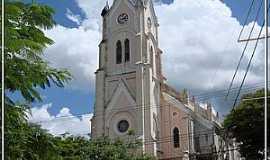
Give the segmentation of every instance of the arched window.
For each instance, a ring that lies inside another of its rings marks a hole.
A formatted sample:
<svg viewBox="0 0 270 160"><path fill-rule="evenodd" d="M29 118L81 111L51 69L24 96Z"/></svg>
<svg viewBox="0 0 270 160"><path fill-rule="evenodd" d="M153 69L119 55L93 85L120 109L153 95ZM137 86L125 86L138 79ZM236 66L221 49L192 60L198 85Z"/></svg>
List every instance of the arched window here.
<svg viewBox="0 0 270 160"><path fill-rule="evenodd" d="M122 63L122 48L121 41L117 41L116 46L116 63L118 64Z"/></svg>
<svg viewBox="0 0 270 160"><path fill-rule="evenodd" d="M173 138L174 146L175 148L179 148L180 147L180 143L179 130L176 126L173 130Z"/></svg>
<svg viewBox="0 0 270 160"><path fill-rule="evenodd" d="M131 61L130 60L130 44L129 39L126 39L124 43L125 43L125 62Z"/></svg>

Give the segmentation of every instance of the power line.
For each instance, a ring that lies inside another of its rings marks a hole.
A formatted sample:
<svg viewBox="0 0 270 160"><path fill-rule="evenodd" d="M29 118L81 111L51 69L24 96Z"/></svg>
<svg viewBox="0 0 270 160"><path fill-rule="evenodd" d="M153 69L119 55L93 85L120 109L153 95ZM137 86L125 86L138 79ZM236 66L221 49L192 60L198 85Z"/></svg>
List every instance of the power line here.
<svg viewBox="0 0 270 160"><path fill-rule="evenodd" d="M199 95L193 97L197 98L212 97L218 96L220 95L224 95L225 97L227 90L225 90L218 92L214 92L211 94ZM246 87L242 90L248 90L246 91L258 89L260 88L263 88L263 85L256 85L258 86ZM238 87L233 90L232 91L232 92L236 92L240 87Z"/></svg>
<svg viewBox="0 0 270 160"><path fill-rule="evenodd" d="M164 105L144 105L142 108L142 105L127 106L123 106L120 108L116 108L108 110L106 110L106 112L121 111L126 111L139 110L143 108L145 109L143 110L149 110L155 108L163 108L173 106L172 104L168 104ZM89 112L81 114L71 115L59 116L55 117L52 119L44 121L33 121L33 123L43 123L53 121L60 119L70 118L83 117L92 117L92 115L96 117L100 116L104 116L104 113L100 111L101 112L94 112L97 114L89 113ZM174 101L167 101L169 103ZM132 107L134 108L129 108Z"/></svg>
<svg viewBox="0 0 270 160"><path fill-rule="evenodd" d="M57 116L52 119L43 121L34 121L34 123L44 123L59 120L57 119L73 118L92 117L93 115L93 113L89 112L80 114L67 115L61 116ZM107 108L106 112L121 111L125 111L138 110L144 107L141 106L143 105L129 105L125 106L115 106L111 107L114 108L109 110ZM155 108L163 108L168 107L173 105L167 104L165 105L145 105L145 109L143 110L147 110ZM222 94L218 95L217 95L206 97L197 97L199 98L195 100L197 101L202 101L211 98L223 98L224 95ZM103 112L96 112L95 117L102 116L103 116ZM250 88L245 88L248 89L247 92L251 92L250 91L251 88L253 90L257 88L252 87ZM173 101L167 101L169 103Z"/></svg>
<svg viewBox="0 0 270 160"><path fill-rule="evenodd" d="M254 0L252 0L252 1L248 10L247 15L244 21L244 23L241 30L239 35L238 40L239 41L243 32L246 25L251 12L254 4Z"/></svg>
<svg viewBox="0 0 270 160"><path fill-rule="evenodd" d="M234 103L233 108L235 107L236 103L241 91L243 85L247 76L251 63L253 58L256 51L259 40L257 40L253 51L252 55L250 59L247 67L246 70L245 74L243 78L239 89ZM262 26L261 27L258 37L260 37L261 33L262 33L263 27L265 23L265 21L264 21ZM268 7L269 9L269 6Z"/></svg>
<svg viewBox="0 0 270 160"><path fill-rule="evenodd" d="M230 83L228 91L226 96L225 98L226 100L228 96L229 96L231 88L233 84L238 71L242 60L245 54L247 47L249 43L249 41L247 41L241 55L239 60L235 71L232 79ZM261 0L261 2L258 10L254 21L253 24L252 28L249 34L248 38L251 38L252 33L254 29L256 22L259 17L261 9L263 4L263 0Z"/></svg>
<svg viewBox="0 0 270 160"><path fill-rule="evenodd" d="M207 135L207 136L211 136L218 135L213 131L207 130L205 131L201 131L197 133L179 134L180 139L183 143L185 140L189 140L190 137L199 137ZM147 140L142 144L146 144L158 143L156 144L169 143L174 142L173 137L174 136L169 136L167 137L159 138L156 140ZM211 154L225 152L230 150L218 150L220 151L215 151L207 152L207 154ZM208 144L210 145L200 145L200 147L209 147L213 144ZM19 134L24 134L22 133L4 133L7 134L14 134L18 135ZM129 144L133 144L131 143L137 144L139 144L137 142L127 143ZM198 155L206 154L204 153L196 153ZM89 133L85 133L87 134L80 134L83 135L88 135L89 137ZM237 150L235 149L229 149L232 150ZM135 134L134 137L136 136ZM175 153L177 153L176 151Z"/></svg>
<svg viewBox="0 0 270 160"><path fill-rule="evenodd" d="M206 96L205 97L203 93L198 94L195 96L194 97L198 98L199 101L205 100L209 99L213 97L220 98L223 96L222 93L223 92L228 91L226 90L218 90L216 91L210 92L206 92ZM123 108L119 108L119 106L114 106L111 108L115 108L117 109L112 109L116 111L121 109L122 110L127 110L127 108L134 107L138 107L136 108L132 108L133 110L136 109L140 109L142 105L129 105L125 106ZM260 85L256 85L256 84L260 84L261 83L257 83L252 85L254 85L254 87L247 87L245 88L247 92L250 92L250 90L254 90L259 88L260 87L264 87ZM212 95L210 94L218 93L218 92L222 92L219 94ZM240 87L235 87L237 88L232 88L233 91L233 89L237 89ZM156 108L160 107L161 106L157 106ZM147 104L146 108L148 106ZM151 106L150 104L149 106Z"/></svg>
<svg viewBox="0 0 270 160"><path fill-rule="evenodd" d="M199 101L211 99L209 98L225 98L223 97L227 94L225 93L224 92L228 91L226 90L223 91L223 92L219 93L215 94L211 94L203 96L194 96L195 100ZM257 85L259 86L252 87L248 87L244 89L243 88L241 92L242 94L246 93L249 93L258 89L263 88L263 85ZM235 92L237 92L237 90L233 90L235 91L230 91L232 92L231 95L236 94ZM229 98L226 99L229 100Z"/></svg>
<svg viewBox="0 0 270 160"><path fill-rule="evenodd" d="M264 39L266 38L266 36L262 36L260 37L252 38L248 39L244 39L237 41L240 42L252 41ZM267 38L270 38L270 35L268 35Z"/></svg>
<svg viewBox="0 0 270 160"><path fill-rule="evenodd" d="M197 96L204 95L213 94L217 92L224 92L229 90L227 89L218 89L218 90L206 92L199 92L198 94L194 94L192 95L196 97ZM251 86L255 87L259 85L262 86L260 85L264 84L264 82L256 82L258 83L248 84L250 85L245 85L245 87L248 87L246 88L251 87L253 87ZM239 88L240 86L239 84L239 86L232 88L231 89L231 90L235 90Z"/></svg>
<svg viewBox="0 0 270 160"><path fill-rule="evenodd" d="M33 121L33 123L44 123L54 121L61 119L70 118L80 118L84 117L84 118L88 117L92 117L93 115L93 113L89 112L86 113L78 114L69 115L59 116L54 117L53 119L41 121ZM107 112L118 111L125 111L138 110L142 108L141 105L127 105L129 106L115 107L117 106L113 107L115 109L106 110ZM168 104L166 105L145 105L146 108L143 110L149 110L155 108L163 108L168 107L173 105ZM217 95L209 97L201 97L195 100L198 101L202 101L211 98L223 98L223 94L219 95ZM102 116L103 116L103 112L96 112L95 117ZM250 90L246 91L249 92L250 92ZM172 101L168 101L169 103ZM251 89L254 90L254 88ZM250 89L252 88L247 88Z"/></svg>
<svg viewBox="0 0 270 160"><path fill-rule="evenodd" d="M143 142L137 141L139 142L132 142L124 141L124 144L128 145L133 144L141 144L148 145L154 143L161 144L166 143L170 143L174 142L173 136L169 136L167 137L159 138L156 140L154 140L150 139ZM214 131L210 131L205 130L207 131L201 131L195 134L191 133L185 134L179 134L180 142L181 140L182 144L184 143L192 137L190 136L200 137L204 137L205 135L209 136L213 136L217 135ZM216 151L212 151L204 153L199 153L201 152L198 152L194 154L198 155L215 154L222 153L230 151L238 150L240 148L234 148L230 149L224 149ZM213 143L206 145L198 145L201 147L206 148L210 148ZM17 135L22 134L24 133L5 133L6 135L8 134L12 134ZM85 135L89 136L89 133L85 134L81 134L81 135ZM179 153L173 150L175 154L179 154ZM136 135L135 135L131 135L131 136L136 137ZM114 140L118 140L116 139L112 139L112 141ZM140 136L141 135L137 135L138 136ZM136 139L139 140L141 139ZM134 140L136 140L135 138ZM187 143L186 145L188 145Z"/></svg>
<svg viewBox="0 0 270 160"><path fill-rule="evenodd" d="M57 116L50 120L42 121L37 121L33 123L40 123L53 121L59 119L68 118L85 117L90 117L94 114L93 113L87 112L87 113L71 115L59 116ZM129 106L124 106L118 107L120 106L114 106L113 109L107 110L106 110L107 112L118 111L124 111L137 110L143 108L142 105L127 105ZM144 105L144 107L148 107L144 109L146 110L154 108L159 108L168 106L170 105ZM93 115L96 117L99 116L103 116L103 112L94 112L97 113Z"/></svg>
<svg viewBox="0 0 270 160"><path fill-rule="evenodd" d="M223 97L224 91L227 91L225 90L217 90L219 91L210 92L206 92L208 95L205 96L201 93L197 95L196 96L196 100L199 101L205 100L211 98L219 98ZM78 114L59 116L57 116L50 120L42 121L34 121L34 123L41 123L53 121L58 120L56 119L71 118L88 117L92 117L93 113L89 112L86 113ZM137 110L142 108L142 105L129 105L125 106L121 106L121 107L117 106L113 106L111 107L114 109L106 110L107 112L118 111L124 111ZM154 108L160 108L170 106L170 104L166 104L168 105L145 105L146 108L144 109L146 110ZM254 83L254 87L246 87L245 89L248 93L251 90L257 89L258 87L262 87L259 85L255 85ZM95 116L103 116L103 112L99 112L101 113L96 112ZM222 92L220 94L210 95L218 92ZM233 88L233 89L237 89L240 87L235 87L237 88ZM169 103L173 101L167 101ZM259 84L261 83L256 83ZM199 96L200 95L202 96Z"/></svg>
<svg viewBox="0 0 270 160"><path fill-rule="evenodd" d="M256 97L254 98L244 98L243 101L245 101L256 100L265 99L265 97ZM270 98L270 96L268 96L267 99Z"/></svg>
<svg viewBox="0 0 270 160"><path fill-rule="evenodd" d="M196 133L185 133L179 134L179 136L180 138L185 140L186 137L196 136L198 137L208 135L217 135L213 130L209 129L210 130L206 130L200 131ZM162 141L163 140L167 140L171 138L173 138L173 136L163 136L165 137L160 138L162 137L158 138L158 139ZM24 134L26 133L18 132L7 132L4 134L12 134L17 135ZM89 133L84 133L79 135L87 135L91 134L90 131ZM130 135L133 137L137 137L142 135ZM158 140L154 140L150 139L152 140L146 140L148 141L155 142ZM224 131L224 129L220 129L220 131Z"/></svg>
<svg viewBox="0 0 270 160"><path fill-rule="evenodd" d="M248 13L243 26L239 36L238 38L239 40L244 29L245 25L246 24L248 19L253 6L255 0L252 0L252 2L249 8ZM215 83L214 82L214 78L215 80L218 70L218 69L222 64L223 62L221 58L219 60L220 62L215 70L214 75L212 79L211 84ZM226 45L225 45L227 49L228 45L232 42L229 40L228 40ZM236 28L232 33L233 36L237 30ZM212 85L212 89L214 86L215 85Z"/></svg>

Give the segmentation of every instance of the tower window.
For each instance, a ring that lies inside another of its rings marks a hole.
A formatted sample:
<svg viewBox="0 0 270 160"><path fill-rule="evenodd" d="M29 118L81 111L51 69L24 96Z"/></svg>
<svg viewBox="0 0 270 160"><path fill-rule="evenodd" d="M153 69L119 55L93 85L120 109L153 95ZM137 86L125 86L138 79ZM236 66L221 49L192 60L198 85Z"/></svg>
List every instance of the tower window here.
<svg viewBox="0 0 270 160"><path fill-rule="evenodd" d="M122 48L121 41L117 41L116 46L116 63L118 64L122 63Z"/></svg>
<svg viewBox="0 0 270 160"><path fill-rule="evenodd" d="M176 126L173 130L173 138L174 146L175 148L179 148L180 147L180 143L179 130Z"/></svg>
<svg viewBox="0 0 270 160"><path fill-rule="evenodd" d="M125 42L125 62L131 61L130 60L130 48L129 39L126 39Z"/></svg>

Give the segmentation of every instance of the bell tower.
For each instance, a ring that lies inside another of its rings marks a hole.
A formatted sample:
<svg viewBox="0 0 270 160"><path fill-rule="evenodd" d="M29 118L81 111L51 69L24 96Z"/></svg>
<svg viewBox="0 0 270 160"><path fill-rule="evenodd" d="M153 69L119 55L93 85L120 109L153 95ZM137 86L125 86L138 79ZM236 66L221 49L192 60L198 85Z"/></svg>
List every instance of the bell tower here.
<svg viewBox="0 0 270 160"><path fill-rule="evenodd" d="M94 113L92 120L92 138L107 136L113 139L118 138L126 139L128 136L129 129L134 131L136 138L141 139L143 143L142 151L153 155L157 154L159 147L156 142L159 138L160 126L160 85L162 80L161 69L161 51L158 46L158 24L153 5L152 0L114 0L111 7L107 4L102 11L101 15L103 20L102 39L99 45L99 66L96 72L96 85Z"/></svg>

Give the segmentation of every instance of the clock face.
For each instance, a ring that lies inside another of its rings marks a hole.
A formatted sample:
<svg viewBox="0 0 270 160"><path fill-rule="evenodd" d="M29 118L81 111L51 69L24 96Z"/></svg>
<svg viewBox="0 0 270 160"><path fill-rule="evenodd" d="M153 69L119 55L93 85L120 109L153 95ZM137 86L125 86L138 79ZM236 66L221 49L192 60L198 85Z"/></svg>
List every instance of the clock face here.
<svg viewBox="0 0 270 160"><path fill-rule="evenodd" d="M118 16L117 21L119 24L123 24L127 23L129 18L127 14L125 13L123 13Z"/></svg>

